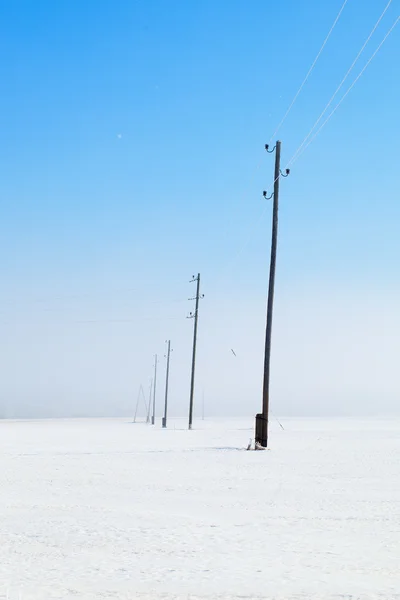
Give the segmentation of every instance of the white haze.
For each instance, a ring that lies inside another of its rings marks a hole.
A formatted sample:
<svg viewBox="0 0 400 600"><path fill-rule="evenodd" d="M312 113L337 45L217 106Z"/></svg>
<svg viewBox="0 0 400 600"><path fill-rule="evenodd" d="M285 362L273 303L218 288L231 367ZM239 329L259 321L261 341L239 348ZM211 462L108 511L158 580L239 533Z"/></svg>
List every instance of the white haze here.
<svg viewBox="0 0 400 600"><path fill-rule="evenodd" d="M140 384L148 395L154 352L160 355L157 402L159 416L162 409L165 374L165 340L171 337L172 345L169 411L171 415L186 416L188 403L193 322L184 318L192 306L186 302L191 289L186 283L170 305L153 305L148 297L130 302L128 312L122 303L85 311L81 299L60 316L55 309L38 318L31 306L21 309L17 320L12 316L1 321L2 343L0 353L2 372L0 408L3 417L85 416L129 416L133 414ZM276 415L382 415L399 414L400 384L397 369L400 333L399 291L378 290L373 293L353 289L337 291L334 285L322 287L302 285L293 286L277 284L273 331L271 406ZM263 292L216 295L210 289L201 305L196 378L196 417L201 413L203 395L206 415L253 415L260 410L265 320L265 296Z"/></svg>

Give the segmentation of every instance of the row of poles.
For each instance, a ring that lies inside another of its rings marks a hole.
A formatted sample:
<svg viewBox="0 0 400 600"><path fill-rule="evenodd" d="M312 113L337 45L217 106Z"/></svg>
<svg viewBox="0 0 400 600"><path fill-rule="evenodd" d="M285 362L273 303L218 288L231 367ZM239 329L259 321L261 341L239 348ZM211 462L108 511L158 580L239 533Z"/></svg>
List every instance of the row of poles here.
<svg viewBox="0 0 400 600"><path fill-rule="evenodd" d="M269 407L270 391L270 370L272 327L275 281L278 228L279 192L280 177L287 177L290 172L288 168L283 174L280 167L281 143L278 139L274 148L270 150L268 145L265 145L266 152L275 153L275 163L273 191L269 197L264 190L263 195L265 199L273 199L272 231L267 308L266 323L262 401L262 412L256 415L255 426L255 448L266 448L268 444ZM197 283L196 296L190 300L195 300L195 313L190 313L189 318L194 318L193 343L188 427L192 430L194 397L196 356L199 301L204 296L200 296L200 273L190 281ZM169 374L171 347L171 341L167 340L167 355L164 412L162 420L162 427L167 428ZM157 365L158 360L156 354L154 369L154 383L150 395L147 419L150 423L150 405L152 394L153 406L151 421L155 425Z"/></svg>
<svg viewBox="0 0 400 600"><path fill-rule="evenodd" d="M190 431L192 429L194 400L195 378L196 355L197 345L198 318L199 310L199 301L205 296L200 294L200 272L197 276L193 276L191 283L196 281L196 296L189 299L195 301L195 308L194 312L189 313L189 318L194 320L193 341L191 372L191 377L188 427ZM152 403L152 408L151 423L155 425L156 396L157 380L157 374L158 356L155 354L154 369L154 378L151 383L150 388L150 395L147 410L147 423L150 423L150 412ZM171 348L171 340L167 340L165 393L164 402L164 414L162 418L162 427L167 428L168 403L169 379ZM135 413L134 421L136 421L137 411L141 394L145 403L146 403L142 386L140 388Z"/></svg>

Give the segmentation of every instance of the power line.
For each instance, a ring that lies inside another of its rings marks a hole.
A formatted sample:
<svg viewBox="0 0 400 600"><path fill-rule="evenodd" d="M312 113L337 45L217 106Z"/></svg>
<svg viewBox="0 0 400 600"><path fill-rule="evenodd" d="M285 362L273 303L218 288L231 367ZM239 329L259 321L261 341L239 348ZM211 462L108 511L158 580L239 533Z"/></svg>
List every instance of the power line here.
<svg viewBox="0 0 400 600"><path fill-rule="evenodd" d="M398 17L381 42L355 79L344 95L329 115L322 124L318 130L304 148L303 148L299 154L300 146L296 151L285 167L290 168L300 156L317 136L325 126L337 110L343 101L355 85L385 42L396 26L400 19L400 17ZM239 251L235 258L235 262L251 241L252 237L249 237L239 250ZM268 205L266 205L257 220L255 224L256 225L260 223L268 209ZM275 183L274 179L268 187L271 188ZM387 5L384 12L388 9ZM252 232L254 229L253 225ZM392 0L388 3L392 2Z"/></svg>
<svg viewBox="0 0 400 600"><path fill-rule="evenodd" d="M342 5L322 45L304 79L287 110L285 114L271 138L270 142L273 139L287 117L313 70L333 31L348 1L349 0L345 0ZM261 222L268 209L268 205L266 205L260 215L258 216L255 224L248 228L249 234L242 245L232 261L231 262L231 268L235 264L238 259L242 254L250 242L252 238L251 232L253 232L256 225ZM262 161L260 161L256 167L256 171L260 168ZM276 181L272 181L270 187L274 186ZM254 178L254 174L251 181L252 184ZM229 270L229 267L223 271Z"/></svg>
<svg viewBox="0 0 400 600"><path fill-rule="evenodd" d="M310 75L330 36L339 19L348 0L345 0L330 30L313 63L289 107L274 133L269 142L273 139L291 110L296 100ZM244 242L235 256L232 262L232 266L236 262L251 241L252 237L249 235ZM266 205L258 218L257 217L256 224L258 224L262 220L265 214L268 209L268 205ZM275 180L274 180L269 187L275 186ZM254 229L254 225L248 230L252 232ZM257 171L261 164L261 160L257 167Z"/></svg>
<svg viewBox="0 0 400 600"><path fill-rule="evenodd" d="M400 19L398 16L396 20L374 52L361 71L343 96L339 102L319 128L312 138L300 152L300 146L294 154L287 164L287 168L291 167L294 163L318 135L339 107L369 65L380 49L395 27ZM234 264L249 244L253 237L250 233L254 231L254 229L262 220L269 207L266 205L253 226L249 229L249 235L241 246L232 263L232 266ZM271 188L275 183L274 179L268 187ZM387 12L388 4L384 11ZM309 137L308 135L304 142ZM381 20L383 13L379 20ZM311 129L310 134L313 133ZM373 32L376 28L375 25Z"/></svg>
<svg viewBox="0 0 400 600"><path fill-rule="evenodd" d="M374 33L388 9L392 2L392 0L389 1L378 19L363 45L359 51L351 65L343 78L333 94L322 112L319 116L310 130L299 146L291 159L288 164L289 167L294 161L296 156L301 150L317 126L332 103L342 87L355 66Z"/></svg>
<svg viewBox="0 0 400 600"><path fill-rule="evenodd" d="M293 159L291 164L297 160L301 155L315 139L334 114L354 86L358 80L362 75L373 59L380 49L395 27L399 21L400 17L398 17L383 39L372 55L356 78L341 99L329 115L306 145Z"/></svg>
<svg viewBox="0 0 400 600"><path fill-rule="evenodd" d="M348 1L349 0L344 0L344 1L324 41L313 62L300 86L282 119L278 125L275 131L271 137L269 143L271 143L275 138L278 132L288 116L292 109L297 99L311 74L315 67L317 62L323 51L343 11Z"/></svg>
<svg viewBox="0 0 400 600"><path fill-rule="evenodd" d="M328 33L325 39L312 64L299 88L294 97L285 114L280 122L277 127L274 133L271 137L269 143L273 140L289 114L302 90L311 74L329 39L348 1L349 0L344 0L344 1ZM252 175L250 180L250 184L252 184L254 180L255 176L257 172L260 168L262 164L262 160L260 160L255 169ZM250 242L246 242L243 248L239 252L238 257L241 254L248 244ZM266 208L261 215L264 216ZM247 194L247 191L243 196L244 198Z"/></svg>
<svg viewBox="0 0 400 600"><path fill-rule="evenodd" d="M336 106L329 115L308 143L301 150L302 143L287 164L287 168L291 167L322 130L339 107L369 65L380 49L395 27L400 19L398 16L396 20L374 52L361 71ZM256 226L260 224L268 209L268 205L265 205L264 209L260 213L252 227L248 229L249 233L244 242L239 249L231 263L231 267L233 266L244 251L253 238L253 233ZM380 21L383 15L392 1L390 0L379 20ZM271 188L275 183L275 179L268 187ZM310 135L315 127L315 124L310 132ZM307 141L309 135L308 135L303 142ZM373 30L375 31L377 24ZM372 32L369 37L370 38L373 32Z"/></svg>

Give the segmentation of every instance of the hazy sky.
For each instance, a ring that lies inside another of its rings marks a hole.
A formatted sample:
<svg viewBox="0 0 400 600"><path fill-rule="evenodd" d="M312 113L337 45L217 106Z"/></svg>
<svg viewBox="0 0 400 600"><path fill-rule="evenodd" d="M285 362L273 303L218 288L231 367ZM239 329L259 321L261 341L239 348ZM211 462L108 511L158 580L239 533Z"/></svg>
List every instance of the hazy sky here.
<svg viewBox="0 0 400 600"><path fill-rule="evenodd" d="M0 411L6 416L132 414L140 383L148 390L155 352L160 354L158 400L161 409L165 371L165 339L172 339L170 410L175 415L187 414L193 322L186 319L195 290L191 275L201 272L205 297L200 307L196 408L199 415L203 389L207 414L253 414L260 409L271 214L272 204L262 199L262 190L271 185L274 157L263 150L304 78L344 1L214 1L190 2L78 0L17 0L1 4L1 18L0 271ZM398 25L319 136L294 165L290 177L282 182L272 366L272 410L277 414L347 414L400 413L398 364L400 331L399 234L399 78L400 29ZM319 116L386 6L387 0L349 0L316 66L279 133L284 167ZM393 0L332 109L375 50L399 14L399 0Z"/></svg>

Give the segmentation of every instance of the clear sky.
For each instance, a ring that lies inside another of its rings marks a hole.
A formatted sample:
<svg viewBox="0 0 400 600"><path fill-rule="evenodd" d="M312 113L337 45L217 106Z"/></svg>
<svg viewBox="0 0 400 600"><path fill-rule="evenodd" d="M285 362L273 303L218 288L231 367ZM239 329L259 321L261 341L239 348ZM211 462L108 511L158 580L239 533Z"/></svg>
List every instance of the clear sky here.
<svg viewBox="0 0 400 600"><path fill-rule="evenodd" d="M132 414L140 383L148 390L154 353L160 354L158 402L162 403L165 339L172 339L170 414L187 414L193 322L186 319L195 290L189 279L200 270L204 295L200 312L196 404L199 415L203 390L207 414L253 414L260 409L271 211L261 192L272 184L274 156L263 151L313 61L343 2L242 0L193 2L77 0L1 1L0 282L0 409L5 415ZM325 128L294 165L290 177L282 181L272 366L272 410L277 414L344 414L399 413L400 385L398 366L400 330L399 230L400 30L397 26ZM284 167L329 100L387 4L387 0L348 0L334 31L279 134ZM332 108L363 67L399 14L399 0L393 0Z"/></svg>

